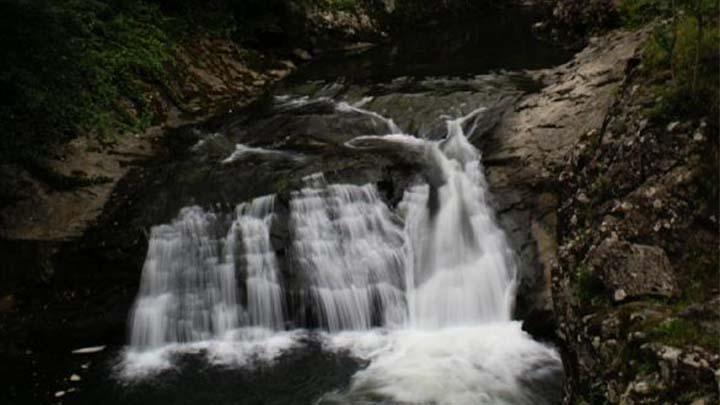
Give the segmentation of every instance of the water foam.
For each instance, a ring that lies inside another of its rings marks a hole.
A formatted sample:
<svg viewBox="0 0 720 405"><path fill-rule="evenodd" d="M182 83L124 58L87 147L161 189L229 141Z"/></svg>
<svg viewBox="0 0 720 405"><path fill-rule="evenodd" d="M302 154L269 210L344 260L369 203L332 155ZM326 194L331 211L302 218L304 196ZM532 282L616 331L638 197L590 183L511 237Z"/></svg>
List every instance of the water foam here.
<svg viewBox="0 0 720 405"><path fill-rule="evenodd" d="M531 405L547 403L553 399L527 388L528 384L556 385L562 373L561 363L556 351L533 340L522 331L520 322L500 322L464 327L452 327L433 330L421 329L406 329L383 333L344 334L328 336L326 346L331 350L344 351L369 362L369 366L354 375L350 387L343 392L328 393L319 404L344 403L377 403L383 400L395 403L413 403L446 405L507 404L524 404Z"/></svg>

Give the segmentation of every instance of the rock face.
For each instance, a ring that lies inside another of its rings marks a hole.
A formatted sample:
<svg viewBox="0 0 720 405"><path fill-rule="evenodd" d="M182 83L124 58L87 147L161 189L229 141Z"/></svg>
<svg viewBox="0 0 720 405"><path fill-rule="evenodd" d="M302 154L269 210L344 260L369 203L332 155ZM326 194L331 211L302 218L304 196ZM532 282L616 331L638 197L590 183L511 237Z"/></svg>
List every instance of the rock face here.
<svg viewBox="0 0 720 405"><path fill-rule="evenodd" d="M514 109L508 110L499 125L485 141L482 147L488 179L497 202L500 218L518 252L523 276L518 297L518 315L526 319L544 320L535 326L538 330L553 330L547 323L551 321L552 303L550 291L551 270L557 249L556 234L557 220L556 211L559 206L558 189L564 185L556 183L553 173L563 166L564 156L573 149L584 133L601 131L605 117L613 104L614 96L623 81L628 63L634 58L645 32L617 32L605 37L592 39L587 47L575 56L573 60L556 68L527 73L544 87L537 92L528 94L517 102Z"/></svg>
<svg viewBox="0 0 720 405"><path fill-rule="evenodd" d="M717 403L718 385L720 317L717 311L719 278L718 271L718 129L714 121L699 119L675 122L653 112L657 99L643 66L643 60L639 57L628 68L599 129L585 132L569 152L557 175L560 205L557 232L559 245L557 263L552 270L552 292L559 339L566 368L566 403L610 403L633 404L679 403Z"/></svg>
<svg viewBox="0 0 720 405"><path fill-rule="evenodd" d="M612 403L635 404L717 402L720 322L718 288L718 128L709 120L663 123L663 117L651 118L656 100L643 70L639 51L647 32L616 32L595 39L572 61L555 69L529 73L545 86L539 91L521 98L483 145L484 161L502 220L519 254L523 276L518 299L518 314L525 320L524 329L542 338L554 339L562 351L567 372L565 403Z"/></svg>
<svg viewBox="0 0 720 405"><path fill-rule="evenodd" d="M670 298L678 295L678 288L670 261L664 251L657 247L634 244L624 241L619 241L610 237L601 242L599 246L588 253L589 273L598 274L606 289L613 291L615 301L622 301L628 298L636 298L646 296L656 296Z"/></svg>

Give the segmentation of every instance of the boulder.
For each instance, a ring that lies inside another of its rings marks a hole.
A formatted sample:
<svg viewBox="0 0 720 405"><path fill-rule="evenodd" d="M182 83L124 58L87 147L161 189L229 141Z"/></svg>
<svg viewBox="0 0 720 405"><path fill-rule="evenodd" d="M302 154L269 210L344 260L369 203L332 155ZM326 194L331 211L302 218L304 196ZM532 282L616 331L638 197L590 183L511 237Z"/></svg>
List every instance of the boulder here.
<svg viewBox="0 0 720 405"><path fill-rule="evenodd" d="M607 238L598 246L589 253L588 262L592 272L598 276L608 290L612 292L614 299L618 301L645 296L675 297L679 292L676 280L669 260L664 250L659 247L635 244L612 238Z"/></svg>

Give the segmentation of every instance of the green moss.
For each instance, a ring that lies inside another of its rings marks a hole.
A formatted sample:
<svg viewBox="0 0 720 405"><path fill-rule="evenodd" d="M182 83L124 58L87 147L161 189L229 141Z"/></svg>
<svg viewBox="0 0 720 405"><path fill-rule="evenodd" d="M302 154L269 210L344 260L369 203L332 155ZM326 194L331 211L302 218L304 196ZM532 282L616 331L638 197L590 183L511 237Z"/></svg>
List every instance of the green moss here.
<svg viewBox="0 0 720 405"><path fill-rule="evenodd" d="M604 306L607 302L606 290L601 280L585 265L580 265L574 273L574 285L575 283L578 298L583 306L592 307L597 307Z"/></svg>
<svg viewBox="0 0 720 405"><path fill-rule="evenodd" d="M328 0L330 7L340 11L347 11L347 12L355 10L358 4L358 0Z"/></svg>
<svg viewBox="0 0 720 405"><path fill-rule="evenodd" d="M699 323L679 318L673 318L668 321L661 323L651 330L651 337L663 343L668 345L681 347L691 345L697 345L705 348L713 352L720 352L720 338L714 334L704 330Z"/></svg>
<svg viewBox="0 0 720 405"><path fill-rule="evenodd" d="M274 184L274 188L276 191L276 193L284 193L290 190L290 181L288 177L281 177L276 180Z"/></svg>
<svg viewBox="0 0 720 405"><path fill-rule="evenodd" d="M612 403L607 399L605 394L606 388L604 382L597 382L590 385L582 395L583 398L578 398L579 404L596 405L604 405Z"/></svg>

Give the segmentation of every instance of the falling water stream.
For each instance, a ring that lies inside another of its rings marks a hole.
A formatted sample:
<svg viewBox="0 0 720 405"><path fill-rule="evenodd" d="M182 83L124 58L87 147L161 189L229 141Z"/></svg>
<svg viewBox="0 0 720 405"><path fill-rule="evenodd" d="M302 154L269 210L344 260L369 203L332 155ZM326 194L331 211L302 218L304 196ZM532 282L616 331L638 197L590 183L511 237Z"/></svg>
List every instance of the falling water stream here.
<svg viewBox="0 0 720 405"><path fill-rule="evenodd" d="M290 192L287 216L276 215L276 195L265 195L239 204L230 214L194 206L183 208L173 222L152 228L139 292L130 320L130 342L120 372L126 380L144 379L174 366L173 354L192 352L203 353L211 364L251 368L273 360L313 339L320 341L324 351L346 353L365 362L348 383L317 398L318 403L545 404L553 400L542 387L555 386L562 372L558 354L551 348L532 340L511 317L517 281L513 254L491 208L479 151L468 140L487 107L477 106L464 116L445 118L445 135L433 141L404 132L391 118L361 107L368 99L351 103L330 98L276 97L276 107L285 111L318 103L331 104L336 113L374 122L379 134L354 136L343 147L358 154L395 148L423 167L404 191L401 201L393 207L374 184L331 183L321 171L303 177L298 188ZM238 159L240 149L283 159L282 152L239 146L228 159ZM289 230L285 247L272 242L273 226L285 226ZM289 269L281 270L279 252L283 250ZM292 285L283 275L294 274ZM288 316L300 312L302 318Z"/></svg>

